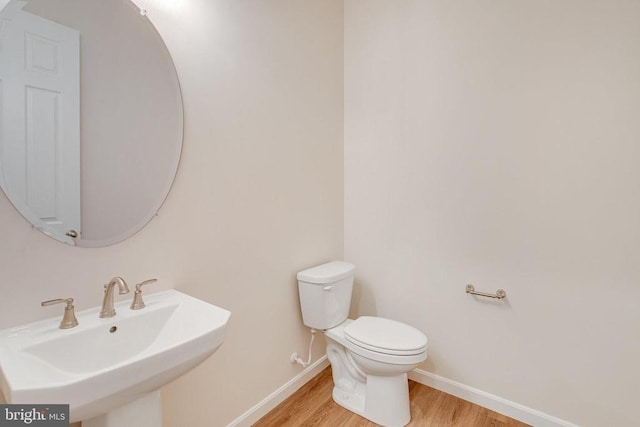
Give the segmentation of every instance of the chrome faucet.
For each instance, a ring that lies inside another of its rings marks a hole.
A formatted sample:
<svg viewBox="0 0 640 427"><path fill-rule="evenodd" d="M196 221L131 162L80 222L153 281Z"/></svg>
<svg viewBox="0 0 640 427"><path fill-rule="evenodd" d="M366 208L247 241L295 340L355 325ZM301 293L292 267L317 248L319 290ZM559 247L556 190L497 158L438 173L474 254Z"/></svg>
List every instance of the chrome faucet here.
<svg viewBox="0 0 640 427"><path fill-rule="evenodd" d="M116 312L114 308L114 297L113 290L115 285L117 285L119 289L119 294L124 294L129 293L129 288L125 281L120 277L114 277L108 284L104 285L104 297L101 311L99 315L100 318L106 318L115 316Z"/></svg>

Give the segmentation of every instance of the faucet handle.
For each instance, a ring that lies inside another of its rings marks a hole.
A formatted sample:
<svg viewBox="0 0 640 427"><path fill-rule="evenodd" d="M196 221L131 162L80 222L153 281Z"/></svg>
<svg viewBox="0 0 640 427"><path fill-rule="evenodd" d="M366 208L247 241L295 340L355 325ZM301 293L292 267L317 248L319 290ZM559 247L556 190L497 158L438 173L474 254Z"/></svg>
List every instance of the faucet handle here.
<svg viewBox="0 0 640 427"><path fill-rule="evenodd" d="M142 286L145 285L151 284L157 282L158 280L157 278L153 278L144 281L140 283L136 284L136 291L140 291Z"/></svg>
<svg viewBox="0 0 640 427"><path fill-rule="evenodd" d="M144 308L145 306L144 302L142 298L142 292L141 287L145 285L151 284L157 282L158 278L152 278L154 279L149 279L135 285L135 289L134 296L132 303L130 307L131 310L136 310Z"/></svg>
<svg viewBox="0 0 640 427"><path fill-rule="evenodd" d="M40 302L43 307L57 304L66 303L66 305L64 313L63 318L59 326L60 329L66 329L75 327L79 324L74 312L73 298L69 298L65 299L56 299Z"/></svg>

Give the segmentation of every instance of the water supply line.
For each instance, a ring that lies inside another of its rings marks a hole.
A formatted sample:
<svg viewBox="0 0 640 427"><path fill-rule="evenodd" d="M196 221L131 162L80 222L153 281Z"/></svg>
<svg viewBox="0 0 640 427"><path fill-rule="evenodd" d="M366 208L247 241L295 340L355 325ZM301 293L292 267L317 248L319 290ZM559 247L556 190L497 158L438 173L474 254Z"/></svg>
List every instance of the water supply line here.
<svg viewBox="0 0 640 427"><path fill-rule="evenodd" d="M309 346L309 350L308 359L306 362L299 357L298 353L293 353L290 357L290 362L292 363L296 363L300 365L304 368L305 368L310 365L312 356L312 348L315 337L316 331L317 330L312 328L311 331L311 338Z"/></svg>

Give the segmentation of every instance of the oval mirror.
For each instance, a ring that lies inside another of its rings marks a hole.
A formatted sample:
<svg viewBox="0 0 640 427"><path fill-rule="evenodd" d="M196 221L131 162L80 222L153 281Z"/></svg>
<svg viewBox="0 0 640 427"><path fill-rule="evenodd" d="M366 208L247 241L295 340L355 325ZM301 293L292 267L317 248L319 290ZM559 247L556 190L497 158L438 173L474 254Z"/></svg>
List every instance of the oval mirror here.
<svg viewBox="0 0 640 427"><path fill-rule="evenodd" d="M178 79L170 54L155 28L130 0L11 0L0 14L0 186L17 209L35 228L60 241L78 246L97 247L117 243L139 231L157 212L168 194L177 170L182 146L183 130L182 100Z"/></svg>

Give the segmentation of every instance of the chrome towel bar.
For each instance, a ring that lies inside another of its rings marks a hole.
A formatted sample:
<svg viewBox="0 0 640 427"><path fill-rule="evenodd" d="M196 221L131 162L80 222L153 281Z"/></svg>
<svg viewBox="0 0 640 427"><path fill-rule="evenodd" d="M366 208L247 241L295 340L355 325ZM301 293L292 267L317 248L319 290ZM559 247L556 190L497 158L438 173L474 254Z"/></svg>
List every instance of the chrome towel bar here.
<svg viewBox="0 0 640 427"><path fill-rule="evenodd" d="M471 284L467 284L469 285L466 285L466 293L470 294L497 299L502 299L506 297L506 292L502 289L498 289L495 294L486 293L482 292L475 291L475 287Z"/></svg>

